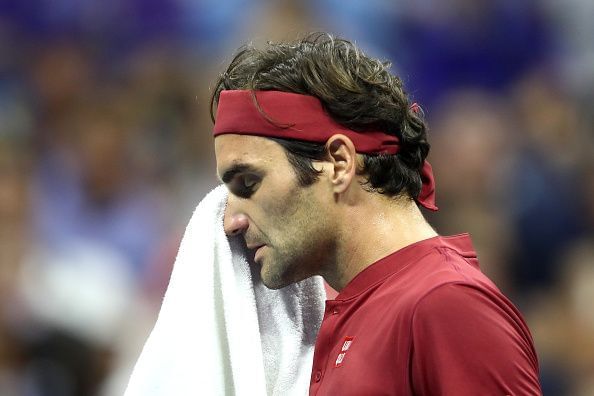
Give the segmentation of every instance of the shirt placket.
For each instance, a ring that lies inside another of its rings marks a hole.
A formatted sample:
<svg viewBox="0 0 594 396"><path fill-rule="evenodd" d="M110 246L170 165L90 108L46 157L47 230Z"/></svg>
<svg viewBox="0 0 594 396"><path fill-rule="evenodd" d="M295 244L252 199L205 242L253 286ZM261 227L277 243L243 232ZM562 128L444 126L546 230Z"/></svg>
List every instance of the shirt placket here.
<svg viewBox="0 0 594 396"><path fill-rule="evenodd" d="M335 344L333 337L336 333L337 326L340 313L340 308L341 302L334 300L327 300L325 308L324 317L318 336L316 343L316 352L315 352L310 383L310 395L316 395L320 389L327 371L330 354Z"/></svg>

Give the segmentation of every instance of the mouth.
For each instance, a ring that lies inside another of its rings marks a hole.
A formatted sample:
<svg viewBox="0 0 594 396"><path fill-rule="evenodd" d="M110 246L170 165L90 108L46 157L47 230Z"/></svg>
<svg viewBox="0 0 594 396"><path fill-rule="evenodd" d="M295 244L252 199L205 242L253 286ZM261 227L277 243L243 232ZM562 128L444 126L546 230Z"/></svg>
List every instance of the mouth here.
<svg viewBox="0 0 594 396"><path fill-rule="evenodd" d="M260 264L260 262L262 254L263 251L266 246L265 244L262 244L258 245L252 245L248 246L248 249L250 249L250 251L254 252L254 262Z"/></svg>
<svg viewBox="0 0 594 396"><path fill-rule="evenodd" d="M250 250L257 250L261 247L265 246L265 244L247 244L247 248Z"/></svg>

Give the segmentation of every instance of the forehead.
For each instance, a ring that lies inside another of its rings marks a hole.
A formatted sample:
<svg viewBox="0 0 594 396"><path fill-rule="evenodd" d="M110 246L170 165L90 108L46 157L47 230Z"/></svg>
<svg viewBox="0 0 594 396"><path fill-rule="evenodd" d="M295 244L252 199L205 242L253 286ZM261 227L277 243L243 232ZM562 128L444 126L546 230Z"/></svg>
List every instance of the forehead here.
<svg viewBox="0 0 594 396"><path fill-rule="evenodd" d="M288 162L285 155L284 150L279 144L269 139L263 137L246 135L226 134L215 137L215 150L217 169L219 176L232 166L240 164L245 164L264 169L269 167L282 165Z"/></svg>

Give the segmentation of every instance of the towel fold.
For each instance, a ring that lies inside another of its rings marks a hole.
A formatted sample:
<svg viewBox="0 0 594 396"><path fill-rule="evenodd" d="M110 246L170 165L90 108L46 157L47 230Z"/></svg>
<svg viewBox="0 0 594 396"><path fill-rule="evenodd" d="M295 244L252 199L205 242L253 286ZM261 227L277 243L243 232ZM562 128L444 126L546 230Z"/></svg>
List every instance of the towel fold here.
<svg viewBox="0 0 594 396"><path fill-rule="evenodd" d="M223 219L228 190L220 185L207 195L196 208L183 237L170 280L157 321L136 364L124 396L242 395L306 395L308 391L315 340L323 316L325 293L322 278L314 277L278 290L270 290L263 285L260 277L259 266L247 259L245 246L241 238L227 238L223 229Z"/></svg>

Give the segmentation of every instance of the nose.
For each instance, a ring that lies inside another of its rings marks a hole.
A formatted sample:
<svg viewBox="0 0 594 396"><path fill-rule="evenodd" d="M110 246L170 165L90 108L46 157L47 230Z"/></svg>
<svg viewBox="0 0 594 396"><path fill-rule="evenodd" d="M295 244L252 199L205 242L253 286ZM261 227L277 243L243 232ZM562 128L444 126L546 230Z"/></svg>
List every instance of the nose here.
<svg viewBox="0 0 594 396"><path fill-rule="evenodd" d="M247 216L239 211L236 204L235 199L230 195L228 198L227 204L225 209L224 220L224 230L227 236L235 236L245 232L249 226L249 222Z"/></svg>

